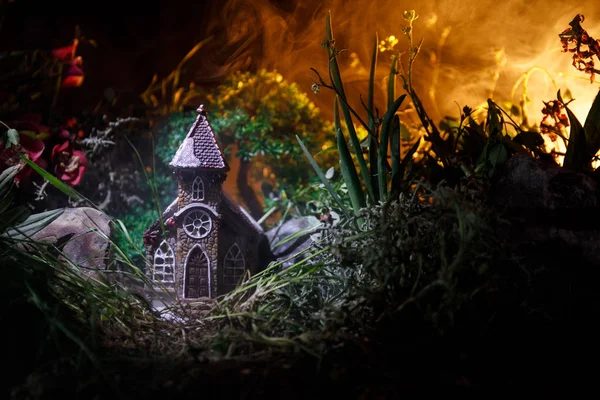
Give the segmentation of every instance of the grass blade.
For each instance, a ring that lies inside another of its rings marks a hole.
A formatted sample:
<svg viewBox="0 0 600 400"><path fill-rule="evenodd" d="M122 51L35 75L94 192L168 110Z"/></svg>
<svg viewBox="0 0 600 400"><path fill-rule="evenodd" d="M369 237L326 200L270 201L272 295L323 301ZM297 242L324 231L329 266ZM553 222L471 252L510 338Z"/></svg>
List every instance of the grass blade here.
<svg viewBox="0 0 600 400"><path fill-rule="evenodd" d="M19 170L19 166L15 165L4 170L0 175L0 198L5 196L9 191L12 187L14 181L14 177L18 174Z"/></svg>
<svg viewBox="0 0 600 400"><path fill-rule="evenodd" d="M365 206L365 202L364 193L350 153L344 136L341 127L339 115L338 98L336 95L334 102L334 123L337 143L340 160L340 168L345 182L349 191L350 198L355 215L358 215L359 210Z"/></svg>
<svg viewBox="0 0 600 400"><path fill-rule="evenodd" d="M375 129L374 112L374 83L376 66L377 62L378 48L378 37L376 33L374 40L373 49L372 48L370 71L369 75L368 98L368 104L367 102L368 110L368 125L373 133Z"/></svg>
<svg viewBox="0 0 600 400"><path fill-rule="evenodd" d="M23 222L17 225L13 228L0 235L0 237L8 237L14 239L26 239L42 229L57 218L63 213L64 209L57 209L31 215Z"/></svg>
<svg viewBox="0 0 600 400"><path fill-rule="evenodd" d="M91 205L91 202L86 198L70 186L66 184L24 156L20 154L22 160L35 171L47 180L52 185L68 196L76 200L87 200Z"/></svg>
<svg viewBox="0 0 600 400"><path fill-rule="evenodd" d="M332 77L333 83L342 101L341 106L345 122L347 126L352 145L358 161L360 171L372 203L376 202L368 169L361 149L360 142L353 124L351 113L347 105L347 100L345 94L337 60L337 55L333 46L334 42L331 23L331 12L329 11L326 18L326 34L328 46L329 62L329 69Z"/></svg>
<svg viewBox="0 0 600 400"><path fill-rule="evenodd" d="M586 133L583 127L579 121L566 105L564 107L567 113L569 119L570 129L569 139L563 165L563 167L575 170L581 170L591 159L592 155L586 154ZM560 102L564 104L559 90L557 94L557 97Z"/></svg>
<svg viewBox="0 0 600 400"><path fill-rule="evenodd" d="M600 148L600 95L598 93L587 116L584 124L585 140L587 145L586 148L586 152L585 157L589 156L590 160L586 159L584 166L587 165L593 156L597 153Z"/></svg>
<svg viewBox="0 0 600 400"><path fill-rule="evenodd" d="M31 210L27 206L23 205L12 207L13 198L7 198L2 207L2 217L0 220L0 232L4 232L4 231L25 220L31 215Z"/></svg>
<svg viewBox="0 0 600 400"><path fill-rule="evenodd" d="M398 55L397 53L393 55L390 71L388 78L388 84L387 91L388 99L388 109L392 108L394 103L395 96L396 76L396 72Z"/></svg>
<svg viewBox="0 0 600 400"><path fill-rule="evenodd" d="M387 155L389 136L391 128L391 123L396 112L399 108L407 94L403 94L397 99L387 111L382 124L381 135L379 144L378 167L378 177L380 197L384 201L387 194L387 173L389 169L389 165L387 161Z"/></svg>
<svg viewBox="0 0 600 400"><path fill-rule="evenodd" d="M324 185L332 197L336 202L339 206L342 212L346 218L350 219L350 216L345 207L342 201L333 188L319 167L316 163L314 159L309 152L298 135L296 135L297 140L310 163L317 175Z"/></svg>
<svg viewBox="0 0 600 400"><path fill-rule="evenodd" d="M394 115L390 139L390 145L392 164L392 179L399 172L401 160L400 159L400 120L398 115Z"/></svg>
<svg viewBox="0 0 600 400"><path fill-rule="evenodd" d="M378 137L378 128L375 122L374 97L374 86L375 72L377 63L378 47L379 42L377 33L375 35L371 58L371 63L369 77L368 100L368 114L369 140L368 155L369 159L370 179L371 185L373 189L373 193L375 202L379 201L380 196L377 184L377 175Z"/></svg>

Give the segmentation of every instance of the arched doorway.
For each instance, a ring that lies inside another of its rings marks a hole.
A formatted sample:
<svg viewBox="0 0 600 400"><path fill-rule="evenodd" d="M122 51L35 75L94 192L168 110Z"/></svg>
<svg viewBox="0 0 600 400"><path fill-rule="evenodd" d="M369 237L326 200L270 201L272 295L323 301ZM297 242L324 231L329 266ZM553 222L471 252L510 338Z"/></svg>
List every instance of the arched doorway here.
<svg viewBox="0 0 600 400"><path fill-rule="evenodd" d="M189 298L210 297L210 271L208 258L199 245L195 245L189 252L186 258L185 270L184 293L184 298Z"/></svg>

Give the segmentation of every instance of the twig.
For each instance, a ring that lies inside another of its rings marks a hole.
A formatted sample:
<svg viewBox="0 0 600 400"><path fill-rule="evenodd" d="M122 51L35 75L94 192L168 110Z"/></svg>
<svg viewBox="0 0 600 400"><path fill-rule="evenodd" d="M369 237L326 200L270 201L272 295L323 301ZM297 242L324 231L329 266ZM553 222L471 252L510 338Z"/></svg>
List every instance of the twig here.
<svg viewBox="0 0 600 400"><path fill-rule="evenodd" d="M39 201L43 200L47 197L47 193L45 191L46 188L49 183L49 181L45 179L43 184L41 185L36 184L38 183L33 183L36 189L35 193L36 195L35 201Z"/></svg>

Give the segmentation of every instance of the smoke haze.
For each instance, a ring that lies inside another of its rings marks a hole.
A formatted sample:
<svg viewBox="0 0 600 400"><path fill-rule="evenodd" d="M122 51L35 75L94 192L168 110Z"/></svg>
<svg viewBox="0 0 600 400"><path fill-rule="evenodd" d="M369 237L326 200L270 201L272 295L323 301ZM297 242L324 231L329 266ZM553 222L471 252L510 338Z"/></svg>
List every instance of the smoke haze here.
<svg viewBox="0 0 600 400"><path fill-rule="evenodd" d="M399 40L396 50L405 51L407 42L401 31L403 11L414 9L420 17L414 24L415 44L423 37L423 47L414 66L414 85L429 111L436 120L446 115L458 115L458 105L478 106L491 96L500 101L510 100L511 90L519 78L532 67L541 67L531 77L528 94L532 102L529 111L534 119L541 115L542 101L554 99L557 91L541 69L548 72L563 91L569 87L577 101L572 106L581 119L585 117L590 102L598 90L597 84L590 84L589 76L575 70L571 65L571 55L562 53L558 36L578 12L586 17L583 27L595 38L600 37L600 4L595 2L521 0L495 1L488 0L366 1L348 0L281 2L262 0L231 0L224 3L216 1L204 19L203 29L215 37L214 45L207 50L196 77L200 81L213 81L232 71L262 68L278 70L288 81L295 82L308 93L315 77L310 68L315 68L325 75L327 69L326 51L323 46L326 12L331 9L334 35L337 49L346 49L339 55L340 67L352 103L360 109L359 93L366 97L369 59L375 33L382 39L394 34ZM391 52L379 53L377 104L382 111L385 104L385 88ZM310 97L329 117L332 101L332 96L323 90L318 94L310 93ZM520 85L513 100L518 102L522 89ZM441 47L440 42L445 33L447 38Z"/></svg>

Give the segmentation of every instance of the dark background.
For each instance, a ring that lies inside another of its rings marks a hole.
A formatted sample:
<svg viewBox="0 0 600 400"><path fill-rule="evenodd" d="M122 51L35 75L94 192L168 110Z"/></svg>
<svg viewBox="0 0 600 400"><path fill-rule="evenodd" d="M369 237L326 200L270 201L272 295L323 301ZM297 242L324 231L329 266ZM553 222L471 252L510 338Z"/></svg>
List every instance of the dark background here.
<svg viewBox="0 0 600 400"><path fill-rule="evenodd" d="M61 104L68 109L75 100L78 107L98 101L107 88L113 88L121 98L136 96L146 88L155 73L163 77L169 74L187 52L197 43L211 34L215 35L214 46L221 51L212 51L213 57L207 61L206 69L199 66L193 79L200 83L214 83L221 74L219 67L228 58L227 51L219 40L224 26L216 21L211 15L218 15L219 1L165 0L137 1L103 1L99 2L75 1L47 1L15 0L11 2L0 0L3 9L2 24L0 28L0 51L39 49L49 50L69 45L74 37L75 27L79 26L81 33L85 38L94 40L97 44L96 48L84 43L79 46L76 54L82 56L85 81L81 87L66 90L61 93Z"/></svg>

